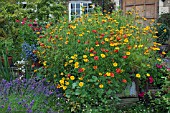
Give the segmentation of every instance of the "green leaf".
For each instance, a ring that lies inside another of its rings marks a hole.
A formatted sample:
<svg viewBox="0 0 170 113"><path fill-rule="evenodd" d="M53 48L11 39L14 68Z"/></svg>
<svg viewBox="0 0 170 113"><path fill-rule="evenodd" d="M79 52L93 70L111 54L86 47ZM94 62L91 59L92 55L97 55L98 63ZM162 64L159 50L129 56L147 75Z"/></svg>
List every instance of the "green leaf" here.
<svg viewBox="0 0 170 113"><path fill-rule="evenodd" d="M75 95L80 95L81 90L77 89L75 91Z"/></svg>
<svg viewBox="0 0 170 113"><path fill-rule="evenodd" d="M72 84L72 89L75 89L76 85L77 87L77 82Z"/></svg>

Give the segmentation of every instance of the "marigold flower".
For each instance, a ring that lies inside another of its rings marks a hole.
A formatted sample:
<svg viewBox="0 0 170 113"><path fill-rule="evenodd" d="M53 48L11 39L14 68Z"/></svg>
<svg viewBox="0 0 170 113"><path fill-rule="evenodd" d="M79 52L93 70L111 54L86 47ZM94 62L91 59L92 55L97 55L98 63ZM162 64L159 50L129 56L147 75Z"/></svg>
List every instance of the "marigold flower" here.
<svg viewBox="0 0 170 113"><path fill-rule="evenodd" d="M130 55L130 52L126 52L126 55Z"/></svg>
<svg viewBox="0 0 170 113"><path fill-rule="evenodd" d="M92 54L91 52L90 56L94 56L93 52Z"/></svg>
<svg viewBox="0 0 170 113"><path fill-rule="evenodd" d="M97 66L93 66L93 68L95 71L98 67Z"/></svg>
<svg viewBox="0 0 170 113"><path fill-rule="evenodd" d="M77 79L82 80L83 80L83 77L80 77Z"/></svg>
<svg viewBox="0 0 170 113"><path fill-rule="evenodd" d="M56 76L58 75L54 74L54 78L56 78Z"/></svg>
<svg viewBox="0 0 170 113"><path fill-rule="evenodd" d="M80 82L79 85L81 87L85 84L82 82Z"/></svg>
<svg viewBox="0 0 170 113"><path fill-rule="evenodd" d="M102 73L99 73L100 76L102 76Z"/></svg>
<svg viewBox="0 0 170 113"><path fill-rule="evenodd" d="M167 53L163 51L162 54L163 55L165 55Z"/></svg>
<svg viewBox="0 0 170 113"><path fill-rule="evenodd" d="M68 83L66 80L65 85L69 85L69 81Z"/></svg>
<svg viewBox="0 0 170 113"><path fill-rule="evenodd" d="M99 60L99 57L98 56L94 56L94 60Z"/></svg>
<svg viewBox="0 0 170 113"><path fill-rule="evenodd" d="M121 73L121 69L119 68L117 68L116 71L116 73L119 73L117 74Z"/></svg>
<svg viewBox="0 0 170 113"><path fill-rule="evenodd" d="M64 86L62 87L64 91L65 90L67 89L67 86Z"/></svg>
<svg viewBox="0 0 170 113"><path fill-rule="evenodd" d="M102 83L101 85L100 83L99 88L103 88L104 87Z"/></svg>
<svg viewBox="0 0 170 113"><path fill-rule="evenodd" d="M75 62L74 67L77 68L79 67L79 63L77 62Z"/></svg>
<svg viewBox="0 0 170 113"><path fill-rule="evenodd" d="M87 57L87 55L83 55L83 58L86 59Z"/></svg>
<svg viewBox="0 0 170 113"><path fill-rule="evenodd" d="M105 54L101 54L101 57L104 58L107 56Z"/></svg>
<svg viewBox="0 0 170 113"><path fill-rule="evenodd" d="M74 76L70 76L71 81L72 80L75 80L75 77Z"/></svg>
<svg viewBox="0 0 170 113"><path fill-rule="evenodd" d="M109 76L111 75L110 72L107 72L106 75Z"/></svg>
<svg viewBox="0 0 170 113"><path fill-rule="evenodd" d="M118 65L115 61L113 64L114 67L117 67Z"/></svg>
<svg viewBox="0 0 170 113"><path fill-rule="evenodd" d="M139 78L142 76L138 73L137 75L136 73L136 77Z"/></svg>
<svg viewBox="0 0 170 113"><path fill-rule="evenodd" d="M64 80L61 80L59 81L61 85L64 84Z"/></svg>
<svg viewBox="0 0 170 113"><path fill-rule="evenodd" d="M69 63L72 63L73 61L74 60L69 60Z"/></svg>
<svg viewBox="0 0 170 113"><path fill-rule="evenodd" d="M127 83L127 80L125 79L122 80L123 83Z"/></svg>
<svg viewBox="0 0 170 113"><path fill-rule="evenodd" d="M145 75L149 77L151 75L148 73Z"/></svg>
<svg viewBox="0 0 170 113"><path fill-rule="evenodd" d="M83 59L84 62L88 62L90 60L86 59Z"/></svg>

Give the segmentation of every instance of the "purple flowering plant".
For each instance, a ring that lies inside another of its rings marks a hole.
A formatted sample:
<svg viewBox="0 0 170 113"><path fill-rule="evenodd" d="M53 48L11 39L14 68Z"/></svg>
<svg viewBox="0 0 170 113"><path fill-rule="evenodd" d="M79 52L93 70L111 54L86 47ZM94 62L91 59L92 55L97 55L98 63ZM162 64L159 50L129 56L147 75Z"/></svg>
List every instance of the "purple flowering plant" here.
<svg viewBox="0 0 170 113"><path fill-rule="evenodd" d="M58 113L63 112L63 105L61 105L65 102L63 96L62 98L63 94L60 91L60 90L55 87L55 86L48 82L47 83L45 79L40 80L36 78L26 79L21 80L21 79L18 78L14 80L9 82L5 80L4 79L0 81L0 112L3 113L7 112L11 113L15 112L34 113L42 113L40 112L47 113Z"/></svg>

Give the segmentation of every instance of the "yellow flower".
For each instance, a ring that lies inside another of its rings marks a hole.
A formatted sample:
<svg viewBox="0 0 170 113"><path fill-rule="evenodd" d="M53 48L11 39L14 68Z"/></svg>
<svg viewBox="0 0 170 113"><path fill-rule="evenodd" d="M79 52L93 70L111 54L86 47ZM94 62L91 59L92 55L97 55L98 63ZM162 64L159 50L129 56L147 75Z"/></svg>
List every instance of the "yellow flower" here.
<svg viewBox="0 0 170 113"><path fill-rule="evenodd" d="M69 82L66 81L65 84L68 85L69 85Z"/></svg>
<svg viewBox="0 0 170 113"><path fill-rule="evenodd" d="M149 73L146 74L149 78L150 74Z"/></svg>
<svg viewBox="0 0 170 113"><path fill-rule="evenodd" d="M114 67L117 67L118 65L115 61L113 64Z"/></svg>
<svg viewBox="0 0 170 113"><path fill-rule="evenodd" d="M37 32L35 33L39 35L40 33L41 32Z"/></svg>
<svg viewBox="0 0 170 113"><path fill-rule="evenodd" d="M67 88L67 86L63 86L63 90L66 90Z"/></svg>
<svg viewBox="0 0 170 113"><path fill-rule="evenodd" d="M127 37L126 39L124 39L125 44L126 43L129 42Z"/></svg>
<svg viewBox="0 0 170 113"><path fill-rule="evenodd" d="M101 85L100 83L99 88L103 88L104 87L102 83Z"/></svg>
<svg viewBox="0 0 170 113"><path fill-rule="evenodd" d="M54 74L54 78L56 78L56 76L58 75Z"/></svg>
<svg viewBox="0 0 170 113"><path fill-rule="evenodd" d="M75 62L74 66L75 68L79 68L79 62Z"/></svg>
<svg viewBox="0 0 170 113"><path fill-rule="evenodd" d="M130 52L126 52L126 55L130 55Z"/></svg>
<svg viewBox="0 0 170 113"><path fill-rule="evenodd" d="M85 84L82 82L80 82L79 85L81 87Z"/></svg>
<svg viewBox="0 0 170 113"><path fill-rule="evenodd" d="M79 80L83 80L83 77L79 77Z"/></svg>
<svg viewBox="0 0 170 113"><path fill-rule="evenodd" d="M107 56L105 54L101 54L101 57L104 58Z"/></svg>
<svg viewBox="0 0 170 113"><path fill-rule="evenodd" d="M70 76L70 79L73 80L76 78L74 76Z"/></svg>
<svg viewBox="0 0 170 113"><path fill-rule="evenodd" d="M167 30L165 29L162 31L167 32Z"/></svg>
<svg viewBox="0 0 170 113"><path fill-rule="evenodd" d="M83 55L83 58L86 59L87 57L87 55Z"/></svg>
<svg viewBox="0 0 170 113"><path fill-rule="evenodd" d="M161 61L161 59L159 58L156 59L159 61Z"/></svg>
<svg viewBox="0 0 170 113"><path fill-rule="evenodd" d="M83 59L84 62L88 62L90 60L86 59Z"/></svg>
<svg viewBox="0 0 170 113"><path fill-rule="evenodd" d="M64 84L64 80L60 80L60 82L59 80L60 84Z"/></svg>
<svg viewBox="0 0 170 113"><path fill-rule="evenodd" d="M163 51L162 54L165 55L167 53Z"/></svg>
<svg viewBox="0 0 170 113"><path fill-rule="evenodd" d="M47 61L45 61L44 60L43 65L46 66Z"/></svg>
<svg viewBox="0 0 170 113"><path fill-rule="evenodd" d="M36 71L38 70L34 70L34 73L38 72Z"/></svg>
<svg viewBox="0 0 170 113"><path fill-rule="evenodd" d="M112 74L109 72L107 72L106 75L109 76Z"/></svg>
<svg viewBox="0 0 170 113"><path fill-rule="evenodd" d="M69 63L72 63L73 61L74 60L69 60Z"/></svg>
<svg viewBox="0 0 170 113"><path fill-rule="evenodd" d="M109 39L107 38L105 38L105 41L109 41Z"/></svg>
<svg viewBox="0 0 170 113"><path fill-rule="evenodd" d="M90 56L94 56L95 55L91 53Z"/></svg>
<svg viewBox="0 0 170 113"><path fill-rule="evenodd" d="M84 34L79 34L80 37L84 36L82 35Z"/></svg>
<svg viewBox="0 0 170 113"><path fill-rule="evenodd" d="M116 50L119 50L119 47L115 47Z"/></svg>
<svg viewBox="0 0 170 113"><path fill-rule="evenodd" d="M140 74L136 74L136 77L139 78L142 76Z"/></svg>
<svg viewBox="0 0 170 113"><path fill-rule="evenodd" d="M102 76L102 73L99 73L100 76Z"/></svg>
<svg viewBox="0 0 170 113"><path fill-rule="evenodd" d="M62 73L61 71L60 75L64 75L63 71Z"/></svg>

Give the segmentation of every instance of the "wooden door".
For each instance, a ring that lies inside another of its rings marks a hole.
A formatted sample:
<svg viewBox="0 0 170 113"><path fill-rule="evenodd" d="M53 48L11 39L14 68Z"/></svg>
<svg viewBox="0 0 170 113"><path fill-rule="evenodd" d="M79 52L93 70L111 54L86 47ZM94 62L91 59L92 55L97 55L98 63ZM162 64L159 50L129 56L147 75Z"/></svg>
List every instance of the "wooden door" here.
<svg viewBox="0 0 170 113"><path fill-rule="evenodd" d="M148 20L147 21L146 23L147 23L152 19L157 19L158 17L158 6L159 0L122 0L122 8L124 12L128 11L133 9L134 11L139 13L139 16L144 17Z"/></svg>

